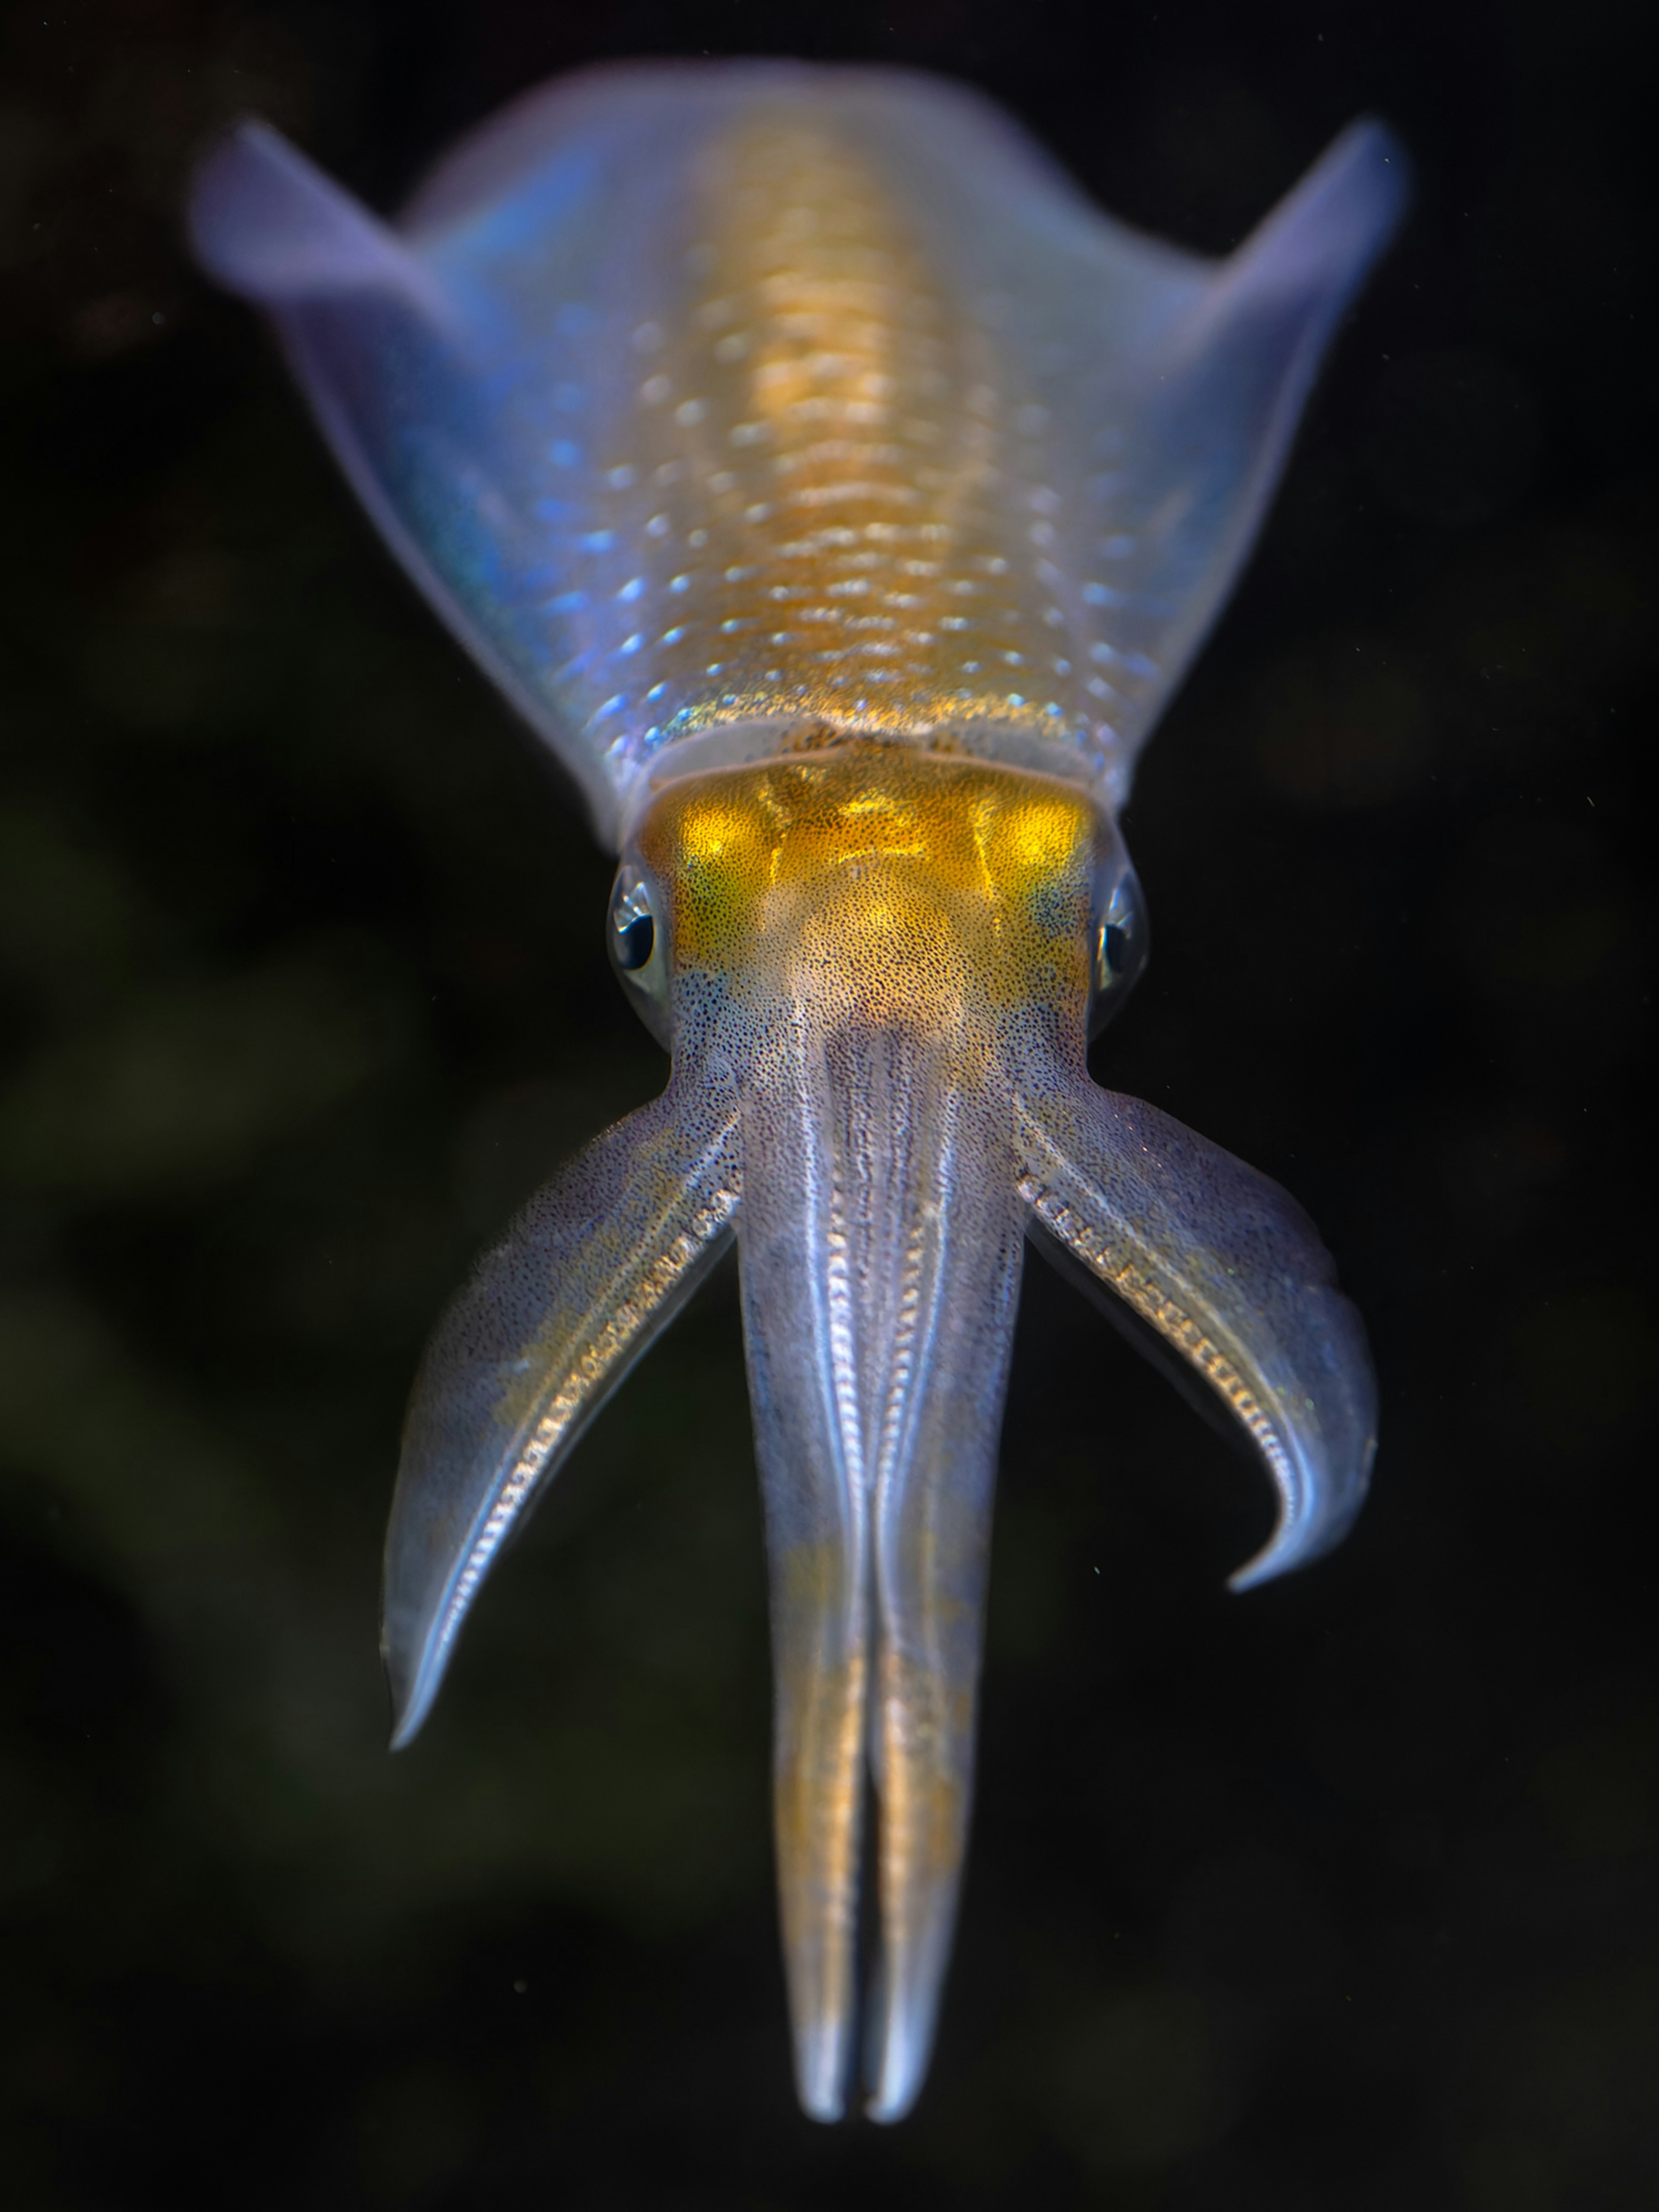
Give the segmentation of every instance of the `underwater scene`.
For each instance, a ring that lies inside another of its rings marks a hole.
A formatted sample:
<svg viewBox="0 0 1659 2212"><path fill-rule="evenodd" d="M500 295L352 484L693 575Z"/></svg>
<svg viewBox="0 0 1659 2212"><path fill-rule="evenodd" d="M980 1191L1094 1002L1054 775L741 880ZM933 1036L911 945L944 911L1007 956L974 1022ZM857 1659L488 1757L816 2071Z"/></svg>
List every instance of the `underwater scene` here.
<svg viewBox="0 0 1659 2212"><path fill-rule="evenodd" d="M0 2166L19 2212L170 2203L421 2212L817 2212L848 2203L1123 2212L1621 2212L1659 2200L1659 1674L1646 1540L1659 1338L1651 1231L1651 712L1659 559L1644 33L1600 0L1571 25L1492 1L1361 17L1297 4L753 6L86 0L0 17L0 432L8 507L0 659Z"/></svg>

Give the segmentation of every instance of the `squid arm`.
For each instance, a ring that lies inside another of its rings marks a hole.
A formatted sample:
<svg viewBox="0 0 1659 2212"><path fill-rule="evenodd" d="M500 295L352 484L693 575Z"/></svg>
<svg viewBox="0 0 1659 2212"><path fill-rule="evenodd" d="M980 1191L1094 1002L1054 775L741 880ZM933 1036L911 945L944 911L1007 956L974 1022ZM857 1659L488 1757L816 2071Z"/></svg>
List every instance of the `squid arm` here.
<svg viewBox="0 0 1659 2212"><path fill-rule="evenodd" d="M424 1357L409 1410L387 1540L383 1650L394 1704L394 1747L410 1741L427 1716L453 1651L456 1636L483 1579L599 1407L730 1247L740 1189L732 1109L710 1098L690 1101L675 1087L599 1136L535 1196L479 1263L444 1316Z"/></svg>
<svg viewBox="0 0 1659 2212"><path fill-rule="evenodd" d="M1279 1523L1266 1547L1231 1577L1232 1589L1244 1590L1320 1557L1344 1538L1363 1504L1376 1448L1376 1393L1358 1313L1336 1287L1334 1265L1309 1218L1279 1185L1154 1107L1081 1080L1023 1110L1020 1189L1036 1234L1106 1290L1208 1389L1259 1455L1278 1492Z"/></svg>

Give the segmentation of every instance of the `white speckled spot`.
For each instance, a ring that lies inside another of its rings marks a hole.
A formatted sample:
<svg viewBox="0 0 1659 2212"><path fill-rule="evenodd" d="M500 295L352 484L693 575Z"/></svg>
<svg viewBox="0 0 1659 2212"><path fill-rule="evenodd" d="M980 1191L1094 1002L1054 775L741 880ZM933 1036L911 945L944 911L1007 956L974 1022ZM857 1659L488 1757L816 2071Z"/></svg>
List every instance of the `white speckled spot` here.
<svg viewBox="0 0 1659 2212"><path fill-rule="evenodd" d="M463 220L413 218L398 248L432 260L450 319L438 337L465 401L396 459L421 499L374 458L388 443L325 363L318 397L351 416L361 456L488 665L504 665L544 736L578 768L607 830L649 754L726 715L868 712L880 730L945 746L978 724L975 748L1001 759L1010 718L1066 742L1115 803L1168 683L1158 660L1188 654L1265 495L1231 395L1260 371L1258 325L1234 307L1290 301L1305 281L1334 301L1318 222L1221 274L1098 222L1076 200L1054 201L1000 138L919 82L793 70L787 78L716 70L611 71L556 94L542 145L523 110L454 205ZM1121 695L1125 751L1103 757L1097 702ZM1053 699L995 688L1045 670L1055 678ZM641 690L598 702L624 657ZM696 661L720 636L732 660ZM373 405L422 399L413 382Z"/></svg>

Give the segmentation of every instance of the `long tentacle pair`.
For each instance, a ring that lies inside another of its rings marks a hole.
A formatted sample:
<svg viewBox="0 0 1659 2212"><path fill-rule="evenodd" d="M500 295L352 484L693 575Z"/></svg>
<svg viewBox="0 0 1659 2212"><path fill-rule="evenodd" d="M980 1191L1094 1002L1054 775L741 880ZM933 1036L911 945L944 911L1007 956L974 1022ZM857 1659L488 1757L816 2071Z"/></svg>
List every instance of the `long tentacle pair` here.
<svg viewBox="0 0 1659 2212"><path fill-rule="evenodd" d="M1013 1182L1007 1097L966 1087L936 1042L903 1029L838 1036L824 1050L800 1027L780 1054L775 1079L746 1099L742 1135L754 1193L738 1223L750 1383L767 1520L776 1668L776 1831L800 2094L808 2111L828 2118L841 2112L852 2029L860 1818L868 1771L880 1799L881 1966L866 2061L875 2117L894 2118L908 2108L924 2070L949 1943L966 1826L991 1492L1020 1273L1023 1211Z"/></svg>
<svg viewBox="0 0 1659 2212"><path fill-rule="evenodd" d="M861 1817L869 1776L879 1802L881 1960L866 2060L872 2117L894 2119L909 2108L925 2073L963 1861L994 1468L1025 1233L1052 1239L1187 1360L1255 1443L1281 1496L1278 1533L1238 1584L1294 1567L1338 1540L1361 1504L1373 1444L1374 1403L1361 1331L1310 1224L1282 1190L1164 1114L1048 1064L1016 1085L963 1083L930 1042L901 1030L825 1038L782 1021L740 1083L703 1065L592 1143L526 1209L450 1310L417 1383L388 1546L386 1647L402 1741L421 1723L483 1576L602 1401L736 1236L769 1557L776 1665L776 1833L799 2084L806 2109L826 2119L842 2111L856 2015L854 1963Z"/></svg>

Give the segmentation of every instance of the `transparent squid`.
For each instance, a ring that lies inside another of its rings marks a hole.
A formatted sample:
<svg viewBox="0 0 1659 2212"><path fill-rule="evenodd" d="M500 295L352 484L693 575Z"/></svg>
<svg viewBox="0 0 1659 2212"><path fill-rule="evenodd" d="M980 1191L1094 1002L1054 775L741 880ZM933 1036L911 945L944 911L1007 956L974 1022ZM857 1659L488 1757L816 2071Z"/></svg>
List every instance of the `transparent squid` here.
<svg viewBox="0 0 1659 2212"><path fill-rule="evenodd" d="M1085 1053L1144 962L1147 922L1115 822L1139 749L1235 578L1265 510L1323 348L1403 203L1401 155L1379 126L1355 125L1229 260L1208 263L1106 220L994 109L967 91L899 73L742 63L621 67L575 76L524 99L453 152L392 227L351 200L266 126L247 122L204 162L191 210L196 252L210 273L269 312L329 442L408 572L578 782L620 866L604 929L618 978L672 1058L663 1095L594 1139L524 1210L441 1320L414 1390L387 1545L384 1644L401 1744L422 1725L480 1583L605 1398L735 1241L766 1528L775 1665L775 1840L799 2095L809 2114L839 2117L852 2072L861 1825L877 1819L880 1948L863 2062L873 2118L905 2114L926 2075L964 1855L994 1471L1025 1242L1118 1299L1242 1425L1278 1491L1278 1529L1236 1588L1303 1565L1341 1539L1363 1501L1375 1444L1375 1391L1362 1329L1310 1222L1278 1187L1154 1108L1096 1086Z"/></svg>

